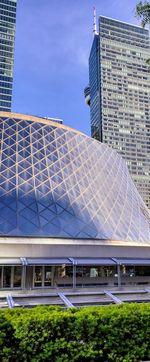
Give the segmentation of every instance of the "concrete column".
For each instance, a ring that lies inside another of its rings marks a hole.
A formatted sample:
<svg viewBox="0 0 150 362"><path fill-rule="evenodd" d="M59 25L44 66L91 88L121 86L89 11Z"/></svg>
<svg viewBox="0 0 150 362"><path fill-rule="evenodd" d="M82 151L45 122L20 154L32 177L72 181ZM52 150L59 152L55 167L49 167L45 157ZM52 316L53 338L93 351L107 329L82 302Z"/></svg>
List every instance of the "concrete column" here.
<svg viewBox="0 0 150 362"><path fill-rule="evenodd" d="M26 265L23 265L22 268L22 288L23 290L26 289Z"/></svg>
<svg viewBox="0 0 150 362"><path fill-rule="evenodd" d="M51 286L54 287L55 287L55 266L51 266Z"/></svg>

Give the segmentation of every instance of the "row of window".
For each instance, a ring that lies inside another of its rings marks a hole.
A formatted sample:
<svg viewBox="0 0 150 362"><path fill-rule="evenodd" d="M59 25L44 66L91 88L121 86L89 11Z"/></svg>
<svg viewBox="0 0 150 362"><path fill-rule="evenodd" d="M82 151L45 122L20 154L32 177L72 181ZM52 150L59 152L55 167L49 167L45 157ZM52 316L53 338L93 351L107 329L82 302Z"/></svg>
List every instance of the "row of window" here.
<svg viewBox="0 0 150 362"><path fill-rule="evenodd" d="M4 50L0 52L0 56L5 58L6 59L11 59L9 60L13 59L13 52L11 51L12 52L5 50Z"/></svg>
<svg viewBox="0 0 150 362"><path fill-rule="evenodd" d="M141 75L141 73L147 73L147 79L148 77L148 66L146 66L146 61L145 64L133 64L131 61L130 64L127 64L127 61L122 59L121 60L119 59L115 61L114 59L114 55L107 54L109 55L103 55L102 60L109 62L109 64L103 65L102 63L102 68L105 73L106 71L106 74L114 74L112 75L118 74L122 75L128 78L127 76L129 73L129 69L131 73L131 69L132 71L132 76L133 76L135 72L139 71Z"/></svg>
<svg viewBox="0 0 150 362"><path fill-rule="evenodd" d="M48 265L44 266L39 265L37 266L33 266L30 272L30 287L36 288L37 287L51 287L53 284L58 283L65 278L73 278L73 267L64 265L58 266L53 267ZM22 266L0 266L0 288L3 289L23 288L22 281ZM117 266L76 266L76 277L80 279L81 278L90 278L92 283L92 278L109 278L113 277L114 278L118 276L117 271ZM146 276L150 277L150 270L148 266L127 266L121 265L121 278L132 277L132 278L137 276L142 277Z"/></svg>
<svg viewBox="0 0 150 362"><path fill-rule="evenodd" d="M109 30L107 30L102 27L101 30L101 36L105 38L106 37L110 36L110 39L114 39L119 38L120 42L121 41L125 39L127 40L128 38L130 39L139 43L139 45L143 42L147 44L148 42L148 36L146 35L141 35L139 38L139 34L132 33L130 32L128 33L128 37L125 34L126 32L119 31L115 29L109 28ZM136 51L131 51L132 56L133 55L136 55Z"/></svg>
<svg viewBox="0 0 150 362"><path fill-rule="evenodd" d="M12 18L16 18L16 9L14 8L13 7L11 11L11 8L7 10L4 6L0 4L0 12L1 14L6 16L10 18L11 17Z"/></svg>
<svg viewBox="0 0 150 362"><path fill-rule="evenodd" d="M121 99L125 100L126 99L131 101L140 102L147 102L145 103L149 102L150 98L150 94L149 96L144 93L146 92L141 92L137 93L137 90L135 93L133 90L129 90L129 94L127 95L121 94L114 90L110 92L105 88L105 91L103 87L103 96L106 96L108 100L109 99Z"/></svg>
<svg viewBox="0 0 150 362"><path fill-rule="evenodd" d="M8 94L12 93L12 81L11 83L1 82L0 80L0 92L2 93L7 93L8 90ZM6 92L5 91L6 89Z"/></svg>
<svg viewBox="0 0 150 362"><path fill-rule="evenodd" d="M16 4L17 0L12 1L10 0L0 0L0 5L3 4L11 6L16 7Z"/></svg>
<svg viewBox="0 0 150 362"><path fill-rule="evenodd" d="M112 124L108 119L103 125L103 129L106 130L107 130L112 133L113 132L117 132L115 133L119 135L119 140L120 138L120 134L118 133L124 133L134 135L135 143L136 144L138 138L139 141L141 136L142 138L141 143L140 143L142 146L142 143L147 142L149 139L149 132L148 132L144 129L138 128L134 126L133 127L123 126L118 123L114 124ZM132 145L133 143L133 137L132 139Z"/></svg>
<svg viewBox="0 0 150 362"><path fill-rule="evenodd" d="M8 11L9 12L16 12L16 3L12 2L12 5L14 6L11 6L10 2L9 5L7 3L3 2L3 4L0 0L0 10L3 9ZM6 0L2 0L4 1Z"/></svg>
<svg viewBox="0 0 150 362"><path fill-rule="evenodd" d="M120 51L121 48L123 53L124 50L124 52L130 49L133 49L132 45L124 44L123 42L121 43L117 42L114 40L102 38L101 41L102 45L105 44L109 44L112 48L113 46L115 50L116 49L118 48L119 53ZM144 57L148 56L148 49L143 48L138 46L137 48L141 55L142 53Z"/></svg>
<svg viewBox="0 0 150 362"><path fill-rule="evenodd" d="M124 135L123 133L121 136L115 128L111 128L111 124L109 128L107 128L107 133L106 133L108 140L111 136L113 139L113 140L120 141L124 136L124 143L129 143L130 145L131 141L135 150L141 148L143 149L139 151L142 152L145 146L145 150L150 148L150 139L148 134L144 134L143 137L145 137L145 144L143 141L143 146L141 140L140 133L135 136L133 133L130 133L130 135ZM109 130L109 134L108 132ZM134 143L135 141L135 145ZM135 147L136 145L136 149Z"/></svg>
<svg viewBox="0 0 150 362"><path fill-rule="evenodd" d="M1 74L0 79L0 81L9 82L13 82L13 78L12 77L2 76Z"/></svg>
<svg viewBox="0 0 150 362"><path fill-rule="evenodd" d="M4 22L15 24L16 23L16 19L4 16L5 15L0 15L0 21L6 21Z"/></svg>
<svg viewBox="0 0 150 362"><path fill-rule="evenodd" d="M0 87L0 96L1 98L1 94L7 94L12 95L12 89L1 88L1 84Z"/></svg>
<svg viewBox="0 0 150 362"><path fill-rule="evenodd" d="M14 38L15 32L15 27L13 28L8 28L6 24L4 22L4 25L0 24L0 31L1 37L2 35L8 37L6 36L10 36Z"/></svg>
<svg viewBox="0 0 150 362"><path fill-rule="evenodd" d="M147 35L148 35L148 31L146 29L142 29L142 28L125 23L118 21L113 20L111 19L107 19L103 17L100 17L100 24L104 24L109 27L110 26L111 26L113 30L115 26L118 31L121 31L123 29L127 31L127 32L129 31L134 32L139 34L140 37L140 34Z"/></svg>
<svg viewBox="0 0 150 362"><path fill-rule="evenodd" d="M13 68L12 64L2 63L0 59L0 69L4 71L4 70L8 70L12 71L12 66ZM2 72L2 74L3 74L3 73Z"/></svg>
<svg viewBox="0 0 150 362"><path fill-rule="evenodd" d="M3 45L9 46L13 47L14 45L14 44L13 40L9 41L11 40L5 39L0 38L0 46Z"/></svg>
<svg viewBox="0 0 150 362"><path fill-rule="evenodd" d="M128 49L123 47L114 46L113 43L110 45L107 44L107 41L105 45L104 41L101 45L101 48L103 52L107 52L107 53L111 52L111 53L120 57L127 60L132 57L135 60L132 62L137 63L143 61L145 61L147 58L147 53L145 52L141 52L141 49L136 50L136 52L133 52L132 49Z"/></svg>
<svg viewBox="0 0 150 362"><path fill-rule="evenodd" d="M1 44L1 50L3 51L7 51L9 54L10 52L13 53L13 45L12 43L11 47L8 45L6 45L2 44L4 45ZM0 42L1 43L1 39ZM4 42L3 41L3 43L4 43Z"/></svg>
<svg viewBox="0 0 150 362"><path fill-rule="evenodd" d="M4 101L0 101L0 108L7 107L5 108L9 109L11 108L11 104L8 100L8 102Z"/></svg>
<svg viewBox="0 0 150 362"><path fill-rule="evenodd" d="M12 76L12 71L5 69L4 70L0 69L0 75L11 76Z"/></svg>
<svg viewBox="0 0 150 362"><path fill-rule="evenodd" d="M10 102L11 100L11 94L10 96L8 95L9 96L1 94L0 95L0 99L2 100L6 100Z"/></svg>
<svg viewBox="0 0 150 362"><path fill-rule="evenodd" d="M135 41L134 42L133 38L129 37L128 38L121 36L123 37L107 35L106 34L104 35L101 34L101 37L104 37L104 39L107 39L115 41L119 43L123 42L124 43L132 46L136 46L138 47L140 46L141 48L148 49L149 45L149 41L146 41L144 43L142 39L141 42L139 40Z"/></svg>

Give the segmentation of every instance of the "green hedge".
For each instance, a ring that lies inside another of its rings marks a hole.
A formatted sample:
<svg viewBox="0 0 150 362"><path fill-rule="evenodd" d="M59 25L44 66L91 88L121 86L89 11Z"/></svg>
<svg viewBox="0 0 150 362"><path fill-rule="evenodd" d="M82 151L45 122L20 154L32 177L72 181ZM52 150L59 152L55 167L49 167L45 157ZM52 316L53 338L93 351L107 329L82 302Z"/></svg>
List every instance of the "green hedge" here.
<svg viewBox="0 0 150 362"><path fill-rule="evenodd" d="M48 361L65 362L72 362L76 361L81 362L106 361L120 362L141 361L150 359L150 304L123 304L118 306L98 307L92 307L77 309L63 310L58 307L38 307L31 309L15 309L0 311L0 361L5 362L27 361L38 362Z"/></svg>

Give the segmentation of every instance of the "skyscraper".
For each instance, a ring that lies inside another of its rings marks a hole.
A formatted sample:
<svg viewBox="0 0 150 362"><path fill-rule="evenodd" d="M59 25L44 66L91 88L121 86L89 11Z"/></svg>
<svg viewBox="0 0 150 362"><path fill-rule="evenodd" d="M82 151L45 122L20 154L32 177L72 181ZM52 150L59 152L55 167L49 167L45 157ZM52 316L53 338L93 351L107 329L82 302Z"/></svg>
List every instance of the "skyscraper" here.
<svg viewBox="0 0 150 362"><path fill-rule="evenodd" d="M17 0L1 0L0 3L0 111L10 111L11 109L12 91L13 75L14 53L15 28L16 20L16 6Z"/></svg>
<svg viewBox="0 0 150 362"><path fill-rule="evenodd" d="M94 37L89 59L89 86L85 90L85 97L87 102L90 106L91 122L91 135L102 142L106 143L117 150L123 157L126 161L131 175L138 189L140 194L149 208L150 206L150 75L145 61L150 57L149 34L147 30L140 27L101 16L99 19L99 32L94 31Z"/></svg>

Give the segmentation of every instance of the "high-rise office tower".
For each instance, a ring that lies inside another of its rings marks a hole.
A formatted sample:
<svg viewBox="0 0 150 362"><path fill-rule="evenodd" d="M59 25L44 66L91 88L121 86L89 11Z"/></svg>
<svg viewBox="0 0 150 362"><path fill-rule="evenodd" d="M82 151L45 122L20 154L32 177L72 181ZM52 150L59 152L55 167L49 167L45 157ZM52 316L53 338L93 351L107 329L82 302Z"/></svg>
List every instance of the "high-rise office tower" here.
<svg viewBox="0 0 150 362"><path fill-rule="evenodd" d="M0 111L10 111L11 109L12 91L13 75L14 53L15 28L16 22L16 6L17 0L0 0Z"/></svg>
<svg viewBox="0 0 150 362"><path fill-rule="evenodd" d="M148 30L122 22L101 16L99 19L99 32L97 33L94 25L94 37L89 60L89 86L85 90L85 94L86 102L90 105L91 123L91 135L102 142L106 143L117 150L123 157L126 161L131 175L145 203L150 207L150 76L146 62L150 57L149 36Z"/></svg>

